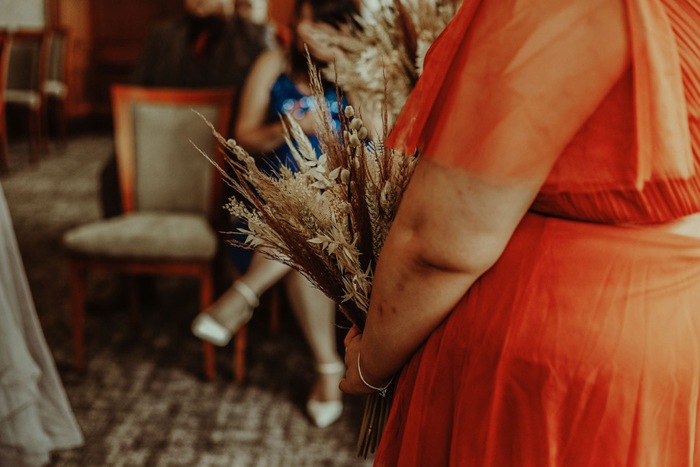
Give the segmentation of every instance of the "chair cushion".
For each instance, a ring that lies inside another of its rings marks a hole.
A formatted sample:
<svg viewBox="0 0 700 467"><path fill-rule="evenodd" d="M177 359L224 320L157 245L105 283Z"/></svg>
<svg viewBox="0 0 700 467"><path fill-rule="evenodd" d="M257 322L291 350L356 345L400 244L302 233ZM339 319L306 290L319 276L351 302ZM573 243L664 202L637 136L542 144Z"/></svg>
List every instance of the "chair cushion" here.
<svg viewBox="0 0 700 467"><path fill-rule="evenodd" d="M43 92L48 95L53 97L60 98L65 98L68 90L66 84L60 81L56 80L46 80L43 85Z"/></svg>
<svg viewBox="0 0 700 467"><path fill-rule="evenodd" d="M35 91L11 89L7 89L5 92L5 102L8 103L23 105L35 109L39 107L41 103L41 97L39 93Z"/></svg>
<svg viewBox="0 0 700 467"><path fill-rule="evenodd" d="M68 251L81 255L106 257L112 259L163 260L198 260L207 261L214 257L217 247L217 236L204 216L193 214L138 212L88 224L75 228L65 233L63 242Z"/></svg>

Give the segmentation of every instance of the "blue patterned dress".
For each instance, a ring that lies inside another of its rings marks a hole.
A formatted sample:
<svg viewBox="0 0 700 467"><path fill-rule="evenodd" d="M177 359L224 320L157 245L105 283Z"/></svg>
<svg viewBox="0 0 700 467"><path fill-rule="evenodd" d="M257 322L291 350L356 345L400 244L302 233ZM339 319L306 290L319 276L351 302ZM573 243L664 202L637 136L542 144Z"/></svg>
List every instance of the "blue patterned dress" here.
<svg viewBox="0 0 700 467"><path fill-rule="evenodd" d="M281 74L275 82L271 90L268 117L269 121L276 121L280 115L290 114L298 120L304 117L306 113L316 109L316 99L312 96L307 96L301 92L291 78L286 74ZM329 87L325 93L327 103L330 107L332 119L336 129L340 128L339 106L335 88ZM286 165L291 168L297 168L289 147L285 144L273 151L277 160L274 165ZM320 145L317 137L309 134L309 140L320 156ZM344 96L341 104L343 108L349 104Z"/></svg>
<svg viewBox="0 0 700 467"><path fill-rule="evenodd" d="M316 107L316 99L312 96L308 96L301 92L293 81L288 75L283 73L277 79L271 89L268 113L268 122L278 121L280 115L289 114L298 119L302 118L306 112L313 111ZM288 146L283 144L272 152L260 166L261 170L270 173L276 171L282 166L286 166L294 170L299 170ZM340 127L340 112L349 103L344 96L339 109L338 101L335 88L329 86L325 93L326 100L330 108L332 118L337 131ZM245 271L249 265L252 251L232 246L231 251L232 260L240 271ZM319 156L321 152L319 140L315 135L309 135L309 139Z"/></svg>

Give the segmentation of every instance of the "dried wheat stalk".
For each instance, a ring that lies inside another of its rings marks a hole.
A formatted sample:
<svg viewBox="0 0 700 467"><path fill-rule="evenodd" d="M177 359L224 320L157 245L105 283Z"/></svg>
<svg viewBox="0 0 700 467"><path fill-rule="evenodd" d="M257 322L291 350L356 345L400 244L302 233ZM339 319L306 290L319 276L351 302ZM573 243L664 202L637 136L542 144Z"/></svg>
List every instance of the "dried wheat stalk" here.
<svg viewBox="0 0 700 467"><path fill-rule="evenodd" d="M337 35L319 36L318 40L335 47L343 52L334 63L329 64L323 71L328 80L336 79L341 88L357 97L365 109L374 112L386 105L392 121L396 120L416 82L423 72L423 62L427 51L454 16L461 5L462 0L383 0L382 7L370 19L358 18L357 25L345 25ZM389 93L385 97L384 82L391 84Z"/></svg>

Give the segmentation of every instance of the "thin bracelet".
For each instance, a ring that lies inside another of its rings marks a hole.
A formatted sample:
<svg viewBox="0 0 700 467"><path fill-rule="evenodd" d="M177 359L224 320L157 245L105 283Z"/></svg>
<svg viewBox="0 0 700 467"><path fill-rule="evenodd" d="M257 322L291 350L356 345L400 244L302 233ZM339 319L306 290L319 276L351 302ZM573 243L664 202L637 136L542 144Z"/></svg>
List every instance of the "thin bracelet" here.
<svg viewBox="0 0 700 467"><path fill-rule="evenodd" d="M361 380L365 386L373 390L378 391L378 394L382 397L386 397L387 391L393 380L393 376L389 381L385 387L381 388L373 386L366 382L362 375L360 367L360 354L358 351L358 358L357 363L358 369L358 373Z"/></svg>

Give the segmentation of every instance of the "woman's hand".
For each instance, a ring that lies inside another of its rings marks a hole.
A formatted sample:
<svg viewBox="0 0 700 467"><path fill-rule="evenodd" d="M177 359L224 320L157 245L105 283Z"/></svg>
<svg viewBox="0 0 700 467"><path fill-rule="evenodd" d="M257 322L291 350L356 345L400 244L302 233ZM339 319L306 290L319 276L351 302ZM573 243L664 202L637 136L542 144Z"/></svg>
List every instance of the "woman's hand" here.
<svg viewBox="0 0 700 467"><path fill-rule="evenodd" d="M306 135L315 135L317 126L316 119L316 110L306 110L301 118L297 119L298 123ZM292 114L294 116L294 110Z"/></svg>
<svg viewBox="0 0 700 467"><path fill-rule="evenodd" d="M362 334L357 326L353 326L348 332L344 340L345 350L345 362L347 369L346 375L340 384L340 390L348 394L358 395L363 394L371 394L376 392L365 385L359 377L358 368L358 357L362 340Z"/></svg>

